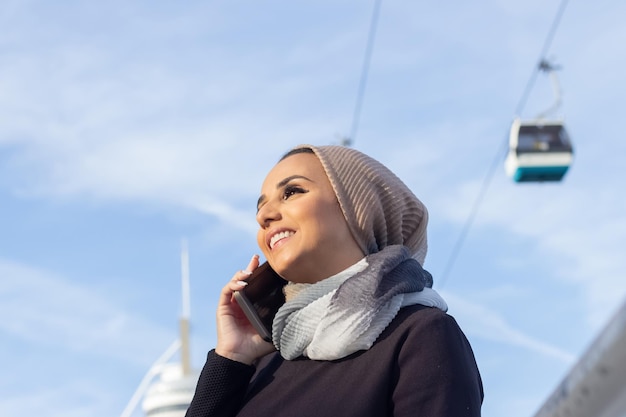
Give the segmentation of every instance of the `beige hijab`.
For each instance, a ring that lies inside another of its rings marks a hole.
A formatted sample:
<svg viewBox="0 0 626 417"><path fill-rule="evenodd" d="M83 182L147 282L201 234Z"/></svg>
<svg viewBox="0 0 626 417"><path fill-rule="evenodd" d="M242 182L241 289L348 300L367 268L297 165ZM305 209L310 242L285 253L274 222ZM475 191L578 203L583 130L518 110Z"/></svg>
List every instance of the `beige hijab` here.
<svg viewBox="0 0 626 417"><path fill-rule="evenodd" d="M428 213L426 207L394 173L378 161L354 149L342 146L314 146L304 144L293 149L310 148L321 162L333 188L352 234L366 256L375 253L390 245L402 245L408 248L413 258L423 265L427 251L427 231Z"/></svg>

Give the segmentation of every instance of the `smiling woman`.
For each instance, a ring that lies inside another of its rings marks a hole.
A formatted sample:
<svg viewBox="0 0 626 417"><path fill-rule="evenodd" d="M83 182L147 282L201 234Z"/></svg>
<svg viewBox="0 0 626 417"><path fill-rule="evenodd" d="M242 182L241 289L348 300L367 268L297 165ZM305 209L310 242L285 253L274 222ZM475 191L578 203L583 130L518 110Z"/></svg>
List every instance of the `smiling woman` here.
<svg viewBox="0 0 626 417"><path fill-rule="evenodd" d="M301 148L282 159L269 173L262 187L262 195L259 201L257 216L257 221L260 226L257 237L257 243L272 267L289 282L314 283L345 269L365 256L350 231L330 182L319 160L314 154L302 152Z"/></svg>
<svg viewBox="0 0 626 417"><path fill-rule="evenodd" d="M256 218L259 225L257 242L271 267L288 282L284 289L285 301L273 320L271 343L261 338L234 300L234 294L246 285L245 279L259 266L258 257L254 255L245 271L238 271L222 290L217 311L218 342L214 350L210 351L187 416L459 416L479 416L483 397L482 383L471 347L455 320L447 314L447 304L432 287L432 277L422 266L426 253L427 210L406 185L382 164L361 152L341 146L319 146L302 145L291 150L270 171L262 185Z"/></svg>

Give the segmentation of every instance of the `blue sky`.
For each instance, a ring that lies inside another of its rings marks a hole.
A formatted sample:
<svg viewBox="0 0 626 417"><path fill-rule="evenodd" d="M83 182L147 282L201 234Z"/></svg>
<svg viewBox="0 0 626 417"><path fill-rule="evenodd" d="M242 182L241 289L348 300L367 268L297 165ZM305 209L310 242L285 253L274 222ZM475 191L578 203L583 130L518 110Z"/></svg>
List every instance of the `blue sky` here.
<svg viewBox="0 0 626 417"><path fill-rule="evenodd" d="M176 339L180 311L180 240L188 240L190 255L193 363L198 368L215 341L214 312L219 288L256 253L254 207L263 176L285 150L300 143L332 144L349 134L373 2L324 1L284 2L43 1L7 0L0 5L0 315L0 415L119 416L151 363ZM547 56L563 66L558 76L563 92L562 115L575 145L575 161L562 184L515 184L505 176L503 162L493 176L472 227L445 282L438 283L490 167L497 156L558 7L558 2L489 0L479 3L383 2L355 148L368 153L393 169L429 207L429 252L425 265L474 347L486 390L483 416L532 416L626 297L626 200L622 195L626 149L622 126L625 92L626 3L615 0L569 3ZM551 105L553 96L547 76L538 76L522 116L530 118Z"/></svg>

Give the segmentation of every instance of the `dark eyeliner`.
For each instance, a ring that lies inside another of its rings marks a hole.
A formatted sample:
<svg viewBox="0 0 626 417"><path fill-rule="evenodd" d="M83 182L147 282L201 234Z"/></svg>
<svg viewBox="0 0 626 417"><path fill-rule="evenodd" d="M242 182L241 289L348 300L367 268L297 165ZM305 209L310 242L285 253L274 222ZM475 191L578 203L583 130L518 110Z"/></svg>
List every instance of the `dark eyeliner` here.
<svg viewBox="0 0 626 417"><path fill-rule="evenodd" d="M288 184L284 187L283 194L283 198L286 199L297 193L301 193L303 194L308 192L309 191L300 186L292 184Z"/></svg>

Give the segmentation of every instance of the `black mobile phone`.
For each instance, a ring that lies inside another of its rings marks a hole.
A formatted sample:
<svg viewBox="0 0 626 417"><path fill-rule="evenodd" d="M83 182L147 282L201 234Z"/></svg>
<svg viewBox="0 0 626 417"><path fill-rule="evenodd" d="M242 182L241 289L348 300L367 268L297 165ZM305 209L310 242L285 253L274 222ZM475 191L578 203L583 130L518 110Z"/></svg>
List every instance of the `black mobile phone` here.
<svg viewBox="0 0 626 417"><path fill-rule="evenodd" d="M234 297L248 319L264 340L271 342L273 320L278 310L285 302L285 297L283 292L283 288L287 282L274 271L266 261L253 271L252 275L244 280L249 284L240 290L234 293Z"/></svg>

